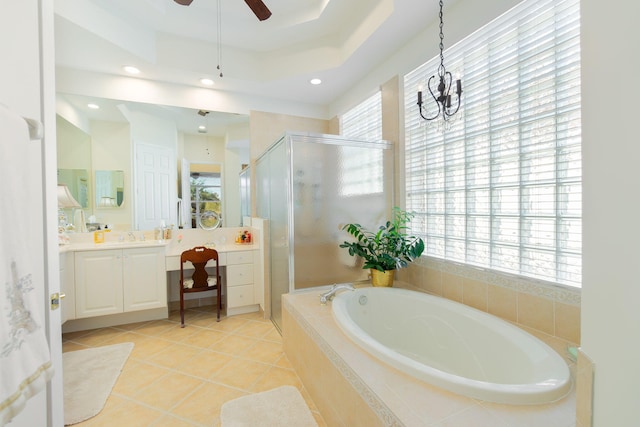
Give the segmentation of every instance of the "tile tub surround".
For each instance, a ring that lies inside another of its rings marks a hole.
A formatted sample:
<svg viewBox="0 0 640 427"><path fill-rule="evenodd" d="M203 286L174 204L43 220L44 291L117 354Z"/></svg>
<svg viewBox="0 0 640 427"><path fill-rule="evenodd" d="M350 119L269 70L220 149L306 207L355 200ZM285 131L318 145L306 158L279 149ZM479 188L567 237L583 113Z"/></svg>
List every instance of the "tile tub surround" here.
<svg viewBox="0 0 640 427"><path fill-rule="evenodd" d="M320 305L318 296L324 288L317 288L283 295L283 337L284 351L327 424L338 426L393 426L458 427L479 426L506 427L523 426L538 427L574 427L576 422L575 413L575 390L559 401L550 404L525 406L496 404L469 398L445 391L413 378L372 357L349 340L334 322L330 303L325 306ZM568 342L527 329L561 354L569 364L573 379L575 375L575 365L567 360L565 350Z"/></svg>
<svg viewBox="0 0 640 427"><path fill-rule="evenodd" d="M407 288L440 296L468 305L524 327L528 327L573 343L576 347L580 342L580 312L581 290L503 273L476 268L460 264L423 256L407 268L399 271L398 278L411 284Z"/></svg>

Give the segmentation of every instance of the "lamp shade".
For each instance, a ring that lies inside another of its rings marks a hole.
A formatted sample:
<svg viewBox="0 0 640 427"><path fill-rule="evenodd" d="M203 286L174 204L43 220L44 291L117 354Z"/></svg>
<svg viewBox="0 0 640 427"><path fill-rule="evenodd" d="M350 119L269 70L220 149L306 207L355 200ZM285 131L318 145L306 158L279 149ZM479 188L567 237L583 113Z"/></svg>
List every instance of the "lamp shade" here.
<svg viewBox="0 0 640 427"><path fill-rule="evenodd" d="M57 191L58 204L59 208L80 208L80 205L71 194L67 186L63 184L58 184Z"/></svg>

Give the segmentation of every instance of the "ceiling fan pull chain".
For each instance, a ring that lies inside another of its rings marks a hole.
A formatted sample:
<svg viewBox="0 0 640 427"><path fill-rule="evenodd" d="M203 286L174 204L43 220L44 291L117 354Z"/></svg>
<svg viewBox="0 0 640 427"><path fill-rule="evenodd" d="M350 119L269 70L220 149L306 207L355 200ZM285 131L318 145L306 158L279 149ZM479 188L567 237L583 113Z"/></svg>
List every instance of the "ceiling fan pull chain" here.
<svg viewBox="0 0 640 427"><path fill-rule="evenodd" d="M218 57L218 63L217 68L219 72L219 77L223 78L223 74L221 66L222 60L222 48L221 37L222 31L221 27L222 23L221 14L221 5L220 0L217 0L217 27Z"/></svg>

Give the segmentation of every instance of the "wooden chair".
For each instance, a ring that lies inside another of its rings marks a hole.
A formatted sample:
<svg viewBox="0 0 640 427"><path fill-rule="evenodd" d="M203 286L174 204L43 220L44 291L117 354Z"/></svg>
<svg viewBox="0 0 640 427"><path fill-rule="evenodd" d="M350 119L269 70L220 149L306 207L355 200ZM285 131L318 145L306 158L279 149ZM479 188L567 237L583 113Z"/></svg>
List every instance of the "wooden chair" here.
<svg viewBox="0 0 640 427"><path fill-rule="evenodd" d="M212 290L217 290L217 321L220 322L220 313L222 306L222 282L220 274L218 251L200 246L185 251L181 253L180 274L180 305L181 327L184 328L184 293L200 292ZM211 277L205 269L205 267L210 260L215 260L215 277ZM191 268L185 263L191 263L195 269L190 278L185 278L185 269Z"/></svg>

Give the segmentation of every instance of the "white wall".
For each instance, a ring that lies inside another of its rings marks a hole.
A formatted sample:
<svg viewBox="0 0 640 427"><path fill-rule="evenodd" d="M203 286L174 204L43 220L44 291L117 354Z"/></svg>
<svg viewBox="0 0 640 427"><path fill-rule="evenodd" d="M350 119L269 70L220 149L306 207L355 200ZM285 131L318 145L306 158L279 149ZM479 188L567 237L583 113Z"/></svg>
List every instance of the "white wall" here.
<svg viewBox="0 0 640 427"><path fill-rule="evenodd" d="M107 75L64 68L58 68L56 78L56 87L59 92L72 94L155 104L233 113L248 115L252 109L262 111L311 117L327 117L326 107L302 103L293 103L289 101L257 97L251 94L232 93L204 88L198 88L123 76Z"/></svg>
<svg viewBox="0 0 640 427"><path fill-rule="evenodd" d="M134 208L133 173L133 165L131 149L131 131L129 123L101 121L91 121L91 166L90 170L92 175L90 180L92 187L90 194L92 198L91 205L97 222L103 224L110 224L119 230L127 230L132 229ZM124 172L124 195L122 207L114 208L101 208L97 206L95 194L95 173L100 170L118 170Z"/></svg>
<svg viewBox="0 0 640 427"><path fill-rule="evenodd" d="M583 0L581 4L582 12L582 39L583 173L584 179L583 202L583 268L582 321L582 350L595 362L594 395L594 427L637 426L640 419L638 414L640 342L640 231L638 224L640 212L639 168L640 148L637 125L640 93L640 61L637 44L640 36L637 23L640 7L637 2Z"/></svg>

